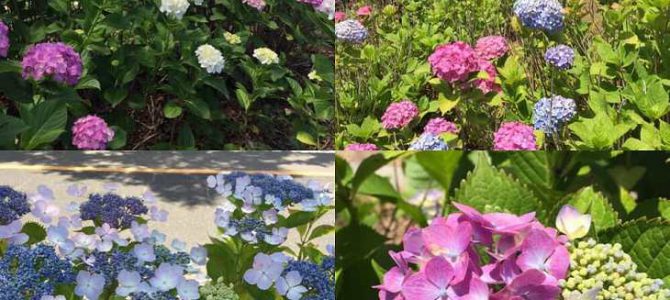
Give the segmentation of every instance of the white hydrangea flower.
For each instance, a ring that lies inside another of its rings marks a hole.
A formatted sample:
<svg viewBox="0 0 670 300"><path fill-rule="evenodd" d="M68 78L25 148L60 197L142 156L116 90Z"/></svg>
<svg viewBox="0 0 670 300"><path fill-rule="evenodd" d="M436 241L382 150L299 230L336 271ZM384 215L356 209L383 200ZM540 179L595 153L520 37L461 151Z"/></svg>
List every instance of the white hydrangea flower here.
<svg viewBox="0 0 670 300"><path fill-rule="evenodd" d="M260 61L261 64L267 65L279 63L279 59L277 54L275 52L268 48L262 47L264 48L259 48L254 50L253 56Z"/></svg>
<svg viewBox="0 0 670 300"><path fill-rule="evenodd" d="M181 19L188 9L190 4L188 0L161 0L161 4L160 11L169 15L173 16L178 19Z"/></svg>
<svg viewBox="0 0 670 300"><path fill-rule="evenodd" d="M316 10L326 14L328 15L330 20L334 20L335 10L335 0L324 0L319 6L315 7Z"/></svg>
<svg viewBox="0 0 670 300"><path fill-rule="evenodd" d="M199 62L200 66L206 69L208 73L212 74L216 74L221 73L224 67L225 63L225 59L220 51L208 44L200 46L195 52Z"/></svg>

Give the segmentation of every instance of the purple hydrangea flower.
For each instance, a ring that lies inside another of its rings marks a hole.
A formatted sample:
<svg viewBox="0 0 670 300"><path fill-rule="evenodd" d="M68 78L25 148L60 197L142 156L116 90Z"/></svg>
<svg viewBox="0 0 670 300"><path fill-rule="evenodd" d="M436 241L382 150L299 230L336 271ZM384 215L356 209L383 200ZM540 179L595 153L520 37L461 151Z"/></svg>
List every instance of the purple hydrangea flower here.
<svg viewBox="0 0 670 300"><path fill-rule="evenodd" d="M22 63L24 80L30 78L38 81L48 77L56 81L72 86L76 85L81 77L83 69L83 63L78 53L69 45L62 43L40 43L30 47L24 56Z"/></svg>
<svg viewBox="0 0 670 300"><path fill-rule="evenodd" d="M9 29L7 25L1 21L0 22L0 57L5 57L7 56L10 45L9 33Z"/></svg>
<svg viewBox="0 0 670 300"><path fill-rule="evenodd" d="M91 150L104 150L109 142L113 139L115 133L112 129L108 127L107 123L101 118L93 115L89 115L81 118L76 121L72 129L73 143L78 149Z"/></svg>
<svg viewBox="0 0 670 300"><path fill-rule="evenodd" d="M431 133L435 135L438 135L443 133L447 133L458 134L458 129L455 124L443 118L433 118L428 121L424 128L424 133Z"/></svg>
<svg viewBox="0 0 670 300"><path fill-rule="evenodd" d="M380 149L374 144L366 143L361 144L353 143L355 144L350 144L345 147L346 152L347 151L376 151Z"/></svg>
<svg viewBox="0 0 670 300"><path fill-rule="evenodd" d="M486 60L491 60L499 58L506 54L509 49L505 38L501 36L487 36L481 38L476 42L475 51L479 58Z"/></svg>
<svg viewBox="0 0 670 300"><path fill-rule="evenodd" d="M409 148L409 150L428 151L435 151L448 150L448 145L443 141L441 137L438 136L431 133L423 133L417 140L413 142Z"/></svg>
<svg viewBox="0 0 670 300"><path fill-rule="evenodd" d="M536 139L534 134L533 127L524 124L519 122L507 122L502 124L502 125L494 135L494 150L501 151L530 150L536 150Z"/></svg>
<svg viewBox="0 0 670 300"><path fill-rule="evenodd" d="M395 129L402 128L408 125L419 113L418 107L415 104L408 100L403 100L405 101L390 104L382 117L382 124L385 129Z"/></svg>
<svg viewBox="0 0 670 300"><path fill-rule="evenodd" d="M356 20L351 19L340 22L335 25L335 32L337 38L346 42L355 43L362 43L368 36L368 31L360 22Z"/></svg>
<svg viewBox="0 0 670 300"><path fill-rule="evenodd" d="M515 14L521 21L523 25L532 29L537 29L546 31L552 33L561 30L563 27L563 21L564 17L563 12L563 8L561 4L558 0L517 0L514 4L513 9Z"/></svg>
<svg viewBox="0 0 670 300"><path fill-rule="evenodd" d="M435 75L443 80L453 83L467 80L470 74L479 70L479 66L477 56L474 49L466 43L461 41L456 42L444 45L438 46L433 53L429 56L428 60Z"/></svg>
<svg viewBox="0 0 670 300"><path fill-rule="evenodd" d="M560 70L566 70L571 68L573 64L575 56L574 50L570 47L565 45L560 45L547 49L544 57L547 62Z"/></svg>
<svg viewBox="0 0 670 300"><path fill-rule="evenodd" d="M560 96L555 96L548 98L543 98L535 104L534 108L533 121L535 129L544 131L545 133L550 134L556 133L561 125L567 122L576 115L576 105L574 100Z"/></svg>
<svg viewBox="0 0 670 300"><path fill-rule="evenodd" d="M92 220L101 224L108 224L113 228L129 228L137 218L147 213L148 209L139 198L133 197L128 197L124 198L115 194L109 193L104 195L96 194L90 195L88 200L80 205L81 217L84 220Z"/></svg>

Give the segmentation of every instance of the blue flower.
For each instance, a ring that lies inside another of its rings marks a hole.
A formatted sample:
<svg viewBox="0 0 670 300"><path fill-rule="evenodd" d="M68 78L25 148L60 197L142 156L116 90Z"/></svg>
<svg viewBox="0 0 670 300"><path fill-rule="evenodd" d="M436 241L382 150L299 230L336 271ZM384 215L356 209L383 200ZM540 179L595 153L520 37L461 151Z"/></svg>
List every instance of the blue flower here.
<svg viewBox="0 0 670 300"><path fill-rule="evenodd" d="M330 257L326 257L323 262L319 264L307 261L290 261L284 270L283 275L286 276L289 272L296 271L301 275L302 279L301 285L308 289L303 295L303 300L335 300L334 285L334 262L334 258Z"/></svg>
<svg viewBox="0 0 670 300"><path fill-rule="evenodd" d="M262 191L261 199L265 199L268 194L279 198L282 202L299 203L306 199L310 199L314 197L314 192L310 189L299 183L291 179L285 179L263 174L249 174L241 172L234 172L223 176L223 181L228 184L232 184L231 190L235 191L239 189L237 179L248 177L248 183L247 180L240 181L248 184L243 187L249 187L260 188Z"/></svg>
<svg viewBox="0 0 670 300"><path fill-rule="evenodd" d="M335 29L336 37L341 40L352 43L362 43L368 36L368 31L359 21L350 19L340 22L335 25Z"/></svg>
<svg viewBox="0 0 670 300"><path fill-rule="evenodd" d="M563 22L564 16L562 10L563 10L562 6L558 0L517 0L514 4L513 9L515 14L521 21L523 25L532 29L537 29L546 31L552 33L561 30L564 26Z"/></svg>
<svg viewBox="0 0 670 300"><path fill-rule="evenodd" d="M9 224L18 219L22 216L30 212L30 206L28 203L26 195L23 193L18 192L11 188L7 186L0 186L0 225L5 225Z"/></svg>
<svg viewBox="0 0 670 300"><path fill-rule="evenodd" d="M560 96L554 96L550 98L543 98L535 104L534 108L533 121L535 129L541 130L550 135L556 133L561 125L567 122L575 116L576 112L576 105L574 100Z"/></svg>
<svg viewBox="0 0 670 300"><path fill-rule="evenodd" d="M574 50L568 46L564 45L560 45L547 49L544 57L547 62L560 70L566 70L571 68L573 64L575 56Z"/></svg>
<svg viewBox="0 0 670 300"><path fill-rule="evenodd" d="M104 194L106 195L95 194L89 195L89 200L81 204L80 209L82 220L92 220L100 225L105 223L116 229L123 228L129 228L133 222L139 217L148 213L148 209L140 198L132 197L128 197L124 198L118 195L111 193Z"/></svg>
<svg viewBox="0 0 670 300"><path fill-rule="evenodd" d="M440 137L435 135L431 133L424 133L415 141L410 146L409 150L437 151L444 150L448 150L448 145Z"/></svg>

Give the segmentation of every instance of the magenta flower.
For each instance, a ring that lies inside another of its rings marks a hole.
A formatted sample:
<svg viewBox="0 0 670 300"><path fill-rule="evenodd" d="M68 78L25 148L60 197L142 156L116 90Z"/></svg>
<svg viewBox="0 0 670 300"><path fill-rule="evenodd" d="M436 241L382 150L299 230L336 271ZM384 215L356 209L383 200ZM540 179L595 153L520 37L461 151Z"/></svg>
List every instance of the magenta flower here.
<svg viewBox="0 0 670 300"><path fill-rule="evenodd" d="M350 144L345 147L346 152L347 151L376 151L380 149L374 144L366 143L361 144L353 143L355 144Z"/></svg>
<svg viewBox="0 0 670 300"><path fill-rule="evenodd" d="M487 72L488 78L477 78L472 82L473 86L479 89L485 94L492 92L500 93L502 90L500 86L495 82L497 75L497 71L495 66L492 62L485 60L480 59L478 62L479 71Z"/></svg>
<svg viewBox="0 0 670 300"><path fill-rule="evenodd" d="M552 238L544 230L534 229L527 235L521 248L521 253L518 258L517 264L523 271L532 270L537 270L542 272L551 279L555 281L566 276L570 263L570 256L566 247Z"/></svg>
<svg viewBox="0 0 670 300"><path fill-rule="evenodd" d="M83 63L78 53L69 45L62 43L40 43L30 47L23 58L22 64L23 70L23 79L31 78L37 81L49 77L56 81L72 86L76 85L81 77L83 69Z"/></svg>
<svg viewBox="0 0 670 300"><path fill-rule="evenodd" d="M532 127L519 122L507 122L502 124L502 125L494 135L494 150L501 151L535 150L537 150L535 134Z"/></svg>
<svg viewBox="0 0 670 300"><path fill-rule="evenodd" d="M454 123L450 122L445 119L441 118L434 118L429 120L427 124L425 125L423 133L431 133L435 135L439 135L443 133L447 133L458 134L458 129Z"/></svg>
<svg viewBox="0 0 670 300"><path fill-rule="evenodd" d="M499 58L505 55L509 49L505 38L501 36L487 36L479 39L476 43L475 47L475 51L479 58L486 60L491 60Z"/></svg>
<svg viewBox="0 0 670 300"><path fill-rule="evenodd" d="M460 41L444 45L438 46L433 53L429 56L428 60L432 68L434 74L441 79L451 83L467 81L471 73L478 71L479 67L476 53L473 48L464 42Z"/></svg>
<svg viewBox="0 0 670 300"><path fill-rule="evenodd" d="M338 11L336 12L335 13L335 20L336 24L338 22L344 21L346 18L346 14L344 12Z"/></svg>
<svg viewBox="0 0 670 300"><path fill-rule="evenodd" d="M451 226L437 221L432 224L423 230L423 238L425 245L432 254L438 256L445 256L453 262L465 252L470 244L472 233L472 226L467 222L460 223L455 226Z"/></svg>
<svg viewBox="0 0 670 300"><path fill-rule="evenodd" d="M542 300L556 300L560 293L560 288L555 285L545 283L546 276L542 272L535 270L528 270L517 277L503 289L499 292L491 296L490 300L521 300L525 299Z"/></svg>
<svg viewBox="0 0 670 300"><path fill-rule="evenodd" d="M9 32L9 28L4 22L0 21L0 57L5 57L7 56L10 45Z"/></svg>
<svg viewBox="0 0 670 300"><path fill-rule="evenodd" d="M360 16L370 16L372 12L372 10L371 6L367 5L366 6L360 7L357 11L357 15Z"/></svg>
<svg viewBox="0 0 670 300"><path fill-rule="evenodd" d="M104 150L109 142L114 138L114 132L103 119L93 115L89 115L81 118L76 121L72 129L73 143L78 149L91 150Z"/></svg>
<svg viewBox="0 0 670 300"><path fill-rule="evenodd" d="M457 296L453 288L455 273L453 268L447 260L441 257L435 257L428 262L422 272L414 274L407 279L403 285L402 290L403 296L409 300L443 300L452 299Z"/></svg>
<svg viewBox="0 0 670 300"><path fill-rule="evenodd" d="M386 111L382 117L382 124L385 129L395 129L402 128L408 125L419 113L418 108L415 104L408 100L404 100L404 101L393 103L386 109Z"/></svg>

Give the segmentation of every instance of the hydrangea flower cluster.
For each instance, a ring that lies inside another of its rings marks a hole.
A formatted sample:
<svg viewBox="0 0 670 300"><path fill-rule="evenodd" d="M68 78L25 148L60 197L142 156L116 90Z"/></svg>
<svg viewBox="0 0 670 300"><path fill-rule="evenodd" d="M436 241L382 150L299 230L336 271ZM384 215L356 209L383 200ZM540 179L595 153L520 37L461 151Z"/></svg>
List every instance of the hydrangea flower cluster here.
<svg viewBox="0 0 670 300"><path fill-rule="evenodd" d="M62 43L41 43L32 46L28 49L22 60L23 76L24 79L31 78L38 81L48 77L58 82L73 86L76 85L81 77L83 69L83 63L78 53L69 45Z"/></svg>
<svg viewBox="0 0 670 300"><path fill-rule="evenodd" d="M181 20L189 8L190 4L188 0L161 0L161 5L159 10L164 13L179 20Z"/></svg>
<svg viewBox="0 0 670 300"><path fill-rule="evenodd" d="M441 79L451 83L467 81L470 75L470 74L479 70L479 67L477 55L475 51L471 46L464 42L460 41L452 43L438 46L433 53L429 56L428 60L432 68L434 74Z"/></svg>
<svg viewBox="0 0 670 300"><path fill-rule="evenodd" d="M265 7L266 6L266 2L263 0L242 0L242 2L258 10L258 11L262 11Z"/></svg>
<svg viewBox="0 0 670 300"><path fill-rule="evenodd" d="M437 218L427 227L422 229L416 228L410 229L403 238L403 251L389 253L396 264L384 275L383 283L375 288L379 289L379 299L498 299L525 299L529 295L533 295L533 299L556 299L560 293L558 282L567 276L570 260L570 255L565 244L568 239L564 236L559 236L556 230L545 227L535 219L534 213L518 216L506 213L491 213L483 214L469 206L453 203L460 212ZM498 286L502 287L496 291L492 288Z"/></svg>
<svg viewBox="0 0 670 300"><path fill-rule="evenodd" d="M514 4L513 9L515 14L521 21L524 26L534 29L543 30L552 33L561 30L564 26L563 22L564 18L562 4L557 0L517 0Z"/></svg>
<svg viewBox="0 0 670 300"><path fill-rule="evenodd" d="M431 133L424 133L410 145L409 150L428 151L437 151L448 150L449 148L445 141L438 135Z"/></svg>
<svg viewBox="0 0 670 300"><path fill-rule="evenodd" d="M136 197L122 197L116 194L108 193L103 195L99 194L91 194L86 202L82 203L80 207L81 217L82 220L91 220L101 225L106 224L115 229L123 229L130 228L132 224L142 216L148 213L149 209L145 205L141 199Z"/></svg>
<svg viewBox="0 0 670 300"><path fill-rule="evenodd" d="M262 174L248 174L240 172L235 172L228 174L221 173L215 176L208 176L207 181L208 186L226 198L215 212L215 222L224 232L227 236L239 236L245 241L252 244L262 242L272 245L280 245L285 241L288 234L288 229L283 227L275 227L279 220L279 214L284 211L292 204L300 204L303 210L310 211L320 206L330 205L332 198L330 191L315 186L310 188L296 182L290 178L284 177L278 177Z"/></svg>
<svg viewBox="0 0 670 300"><path fill-rule="evenodd" d="M560 70L565 70L570 69L573 65L574 60L575 56L574 50L570 47L566 45L560 45L553 47L549 48L545 53L544 57L547 62Z"/></svg>
<svg viewBox="0 0 670 300"><path fill-rule="evenodd" d="M205 44L198 47L195 53L197 57L199 63L201 67L206 69L209 74L217 74L221 73L225 65L225 59L220 51L209 44Z"/></svg>
<svg viewBox="0 0 670 300"><path fill-rule="evenodd" d="M494 134L494 150L501 151L533 150L537 150L536 139L534 132L533 127L524 124L519 122L505 122Z"/></svg>
<svg viewBox="0 0 670 300"><path fill-rule="evenodd" d="M66 259L62 259L58 257L53 247L41 244L34 247L10 245L0 259L0 300L9 300L24 299L39 300L44 296L49 296L53 294L57 284L64 284L74 282L75 276L72 270L71 262Z"/></svg>
<svg viewBox="0 0 670 300"><path fill-rule="evenodd" d="M30 206L27 200L26 194L18 192L10 187L8 186L0 186L0 225L7 225L16 221L22 216L30 212Z"/></svg>
<svg viewBox="0 0 670 300"><path fill-rule="evenodd" d="M472 85L480 90L486 94L493 91L498 92L502 91L501 87L495 82L497 75L497 71L495 65L491 62L486 60L480 59L478 62L480 71L486 72L487 76L486 78L478 78L473 81Z"/></svg>
<svg viewBox="0 0 670 300"><path fill-rule="evenodd" d="M533 116L534 129L541 130L550 135L557 133L560 127L561 126L571 120L576 114L576 105L574 100L560 96L555 96L548 98L543 98L535 104Z"/></svg>
<svg viewBox="0 0 670 300"><path fill-rule="evenodd" d="M475 48L475 52L480 59L489 60L493 60L501 57L505 55L509 49L505 38L501 36L486 36L479 39L476 43Z"/></svg>
<svg viewBox="0 0 670 300"><path fill-rule="evenodd" d="M597 294L593 299L632 299L647 300L666 299L670 298L670 289L663 288L663 279L650 279L646 273L637 271L637 266L628 254L622 251L620 244L607 244L597 243L593 238L588 240L571 243L569 247L570 253L571 269L568 278L559 282L563 289L562 294L567 300L578 295Z"/></svg>
<svg viewBox="0 0 670 300"><path fill-rule="evenodd" d="M107 144L113 140L115 133L107 124L104 119L94 115L89 115L76 120L72 129L72 142L78 149L87 150L103 150L107 148Z"/></svg>
<svg viewBox="0 0 670 300"><path fill-rule="evenodd" d="M423 133L430 133L436 135L445 133L458 134L459 130L454 123L446 120L446 119L437 117L439 118L433 118L428 121L424 128Z"/></svg>
<svg viewBox="0 0 670 300"><path fill-rule="evenodd" d="M268 48L264 47L260 48L258 48L254 50L253 55L256 59L258 59L261 64L266 65L275 64L279 63L279 58L277 54L272 50Z"/></svg>
<svg viewBox="0 0 670 300"><path fill-rule="evenodd" d="M358 20L350 19L339 22L335 25L335 31L337 39L343 40L343 41L351 43L362 43L368 36L368 31Z"/></svg>
<svg viewBox="0 0 670 300"><path fill-rule="evenodd" d="M366 143L361 144L353 143L355 144L350 144L345 147L346 152L347 151L376 151L380 149L374 144Z"/></svg>
<svg viewBox="0 0 670 300"><path fill-rule="evenodd" d="M382 121L382 126L386 129L397 129L402 128L408 125L419 113L418 107L414 103L409 100L404 100L404 101L393 103L388 106L386 110L381 119Z"/></svg>
<svg viewBox="0 0 670 300"><path fill-rule="evenodd" d="M8 51L10 46L9 32L9 28L4 22L0 21L0 57L5 57L8 55Z"/></svg>

